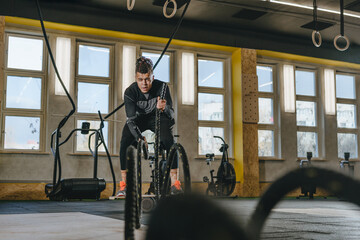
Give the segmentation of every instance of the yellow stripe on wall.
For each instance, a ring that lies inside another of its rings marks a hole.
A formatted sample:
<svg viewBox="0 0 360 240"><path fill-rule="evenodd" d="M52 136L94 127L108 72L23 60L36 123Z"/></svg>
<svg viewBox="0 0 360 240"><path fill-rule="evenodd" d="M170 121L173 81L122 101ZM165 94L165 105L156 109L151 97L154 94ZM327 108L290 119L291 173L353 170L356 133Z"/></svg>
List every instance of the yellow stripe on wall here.
<svg viewBox="0 0 360 240"><path fill-rule="evenodd" d="M100 36L111 37L133 40L142 41L165 44L168 42L168 38L150 36L130 33L108 30L79 26L52 22L44 21L45 28L49 29L73 32ZM232 53L239 48L218 45L212 44L201 43L189 41L173 39L171 43L173 45L189 47L223 51ZM5 16L5 22L8 23L18 24L28 26L37 27L41 27L39 20L35 20L24 18L17 17L13 17Z"/></svg>
<svg viewBox="0 0 360 240"><path fill-rule="evenodd" d="M258 56L277 58L285 60L296 61L302 62L311 63L329 66L337 67L350 68L359 70L360 68L360 64L346 62L334 60L325 59L312 57L303 56L294 54L284 53L266 50L256 50Z"/></svg>

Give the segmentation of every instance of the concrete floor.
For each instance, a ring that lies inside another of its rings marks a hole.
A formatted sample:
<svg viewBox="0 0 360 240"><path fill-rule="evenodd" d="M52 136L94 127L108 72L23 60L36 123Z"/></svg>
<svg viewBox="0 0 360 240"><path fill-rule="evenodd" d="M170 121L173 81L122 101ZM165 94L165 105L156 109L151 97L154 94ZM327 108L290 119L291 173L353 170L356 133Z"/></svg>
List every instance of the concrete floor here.
<svg viewBox="0 0 360 240"><path fill-rule="evenodd" d="M124 200L111 201L106 200L102 201L84 201L62 202L40 201L0 201L0 240L37 239L124 239L123 233L124 223ZM356 206L336 199L318 200L298 200L285 200L278 204L269 217L262 233L262 239L360 239L360 209ZM214 200L238 220L240 225L244 227L252 213L257 203L257 199L218 199ZM136 239L143 239L146 232L146 226L149 215L145 214L143 220L144 226L136 232Z"/></svg>

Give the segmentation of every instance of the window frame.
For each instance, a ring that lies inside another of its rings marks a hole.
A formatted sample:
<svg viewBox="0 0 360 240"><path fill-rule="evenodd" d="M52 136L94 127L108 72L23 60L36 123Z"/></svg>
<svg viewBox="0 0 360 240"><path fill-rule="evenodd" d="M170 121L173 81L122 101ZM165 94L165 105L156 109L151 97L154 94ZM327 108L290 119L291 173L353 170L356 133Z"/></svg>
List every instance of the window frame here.
<svg viewBox="0 0 360 240"><path fill-rule="evenodd" d="M175 74L174 67L174 52L170 50L168 50L163 54L165 55L169 55L169 62L170 60L169 67L169 76L170 78L168 83L166 83L169 87L171 92L172 92L174 84L174 78ZM140 48L140 56L142 56L143 52L153 53L155 54L159 54L161 55L162 50L154 50L153 48L141 47ZM162 81L162 79L158 79L161 81ZM155 62L152 63L155 65ZM156 75L155 78L156 80Z"/></svg>
<svg viewBox="0 0 360 240"><path fill-rule="evenodd" d="M274 155L272 156L257 156L261 159L274 158L280 158L279 141L280 137L279 136L279 102L278 86L277 79L277 64L271 63L261 62L257 62L256 66L271 67L272 69L273 88L272 92L262 92L258 91L258 98L269 98L273 100L273 124L258 123L258 131L261 130L269 130L273 131L273 136L274 136L273 140L274 148Z"/></svg>
<svg viewBox="0 0 360 240"><path fill-rule="evenodd" d="M295 91L295 113L296 117L295 121L296 127L296 133L301 132L311 132L316 133L317 137L317 156L313 155L313 159L319 159L323 157L322 142L321 133L320 128L321 130L322 117L321 113L322 113L320 104L320 100L321 92L320 94L321 86L321 82L319 78L320 76L318 67L308 67L299 65L295 65L294 73L295 75L294 81ZM315 116L316 126L301 126L297 125L297 110L296 105L297 101L301 101L314 102L316 110ZM296 92L296 71L314 72L314 76L315 84L314 83L315 91L315 96L299 95ZM297 159L305 158L299 156L296 154ZM297 145L296 149L298 149L298 142L296 139Z"/></svg>
<svg viewBox="0 0 360 240"><path fill-rule="evenodd" d="M359 127L360 115L359 117L360 112L359 108L360 104L360 100L358 92L357 92L360 87L360 78L358 73L351 73L347 71L335 70L335 97L336 101L335 105L336 109L336 135L337 137L339 133L350 134L354 134L356 135L357 145L357 154L358 156L355 158L350 156L350 159L359 159L359 153L360 148L359 137L360 131ZM344 128L338 127L337 116L338 112L337 111L337 104L350 104L355 106L355 112L356 116L355 118L356 124L354 128ZM353 76L354 78L354 83L355 99L341 98L336 97L336 76L339 75L346 75ZM339 149L338 139L336 140L337 146L337 153ZM339 154L338 152L337 158L341 159L345 159L342 157L339 158Z"/></svg>
<svg viewBox="0 0 360 240"><path fill-rule="evenodd" d="M195 101L197 116L197 139L199 139L199 128L202 127L224 128L224 139L230 146L230 136L233 135L229 133L230 126L229 119L230 119L229 112L232 106L229 104L224 104L227 102L229 94L229 84L231 84L230 77L231 76L228 72L229 67L228 56L212 56L202 53L196 52L194 60L195 68L195 92L194 90L195 97ZM223 95L223 111L224 117L223 121L199 120L198 114L199 106L198 97L200 93L219 94ZM200 60L221 61L223 64L223 88L209 87L198 86L198 74L199 68L198 61ZM199 144L197 144L197 158L203 158L206 154L199 154ZM214 155L217 157L221 157L221 155ZM231 155L230 151L229 153L230 157Z"/></svg>
<svg viewBox="0 0 360 240"><path fill-rule="evenodd" d="M74 90L76 97L75 104L78 111L78 97L79 83L105 84L109 85L108 107L108 111L105 113L102 112L103 117L107 114L114 108L114 104L115 78L115 42L96 42L88 41L81 39L77 38L76 40L75 59L75 79ZM105 77L82 75L78 74L79 62L79 53L80 45L109 48L109 77ZM74 120L74 128L77 128L77 120L100 121L97 113L85 113L76 111L76 116ZM107 145L109 152L113 152L113 145L115 134L113 131L114 129L114 124L111 120L108 123L108 134ZM77 147L77 138L75 138L73 144L73 153L78 154L83 154L88 152L86 151L79 151Z"/></svg>
<svg viewBox="0 0 360 240"><path fill-rule="evenodd" d="M29 32L25 33L16 33L9 30L5 30L5 36L4 70L3 74L4 78L4 93L2 97L0 124L1 131L0 144L0 152L5 153L45 153L46 129L47 124L46 119L46 100L48 89L47 90L48 80L48 54L45 42L43 37L36 33ZM30 149L5 149L5 119L7 116L30 117L40 117L39 149L34 150ZM12 108L7 108L6 105L7 91L6 93L7 85L7 77L10 76L28 77L41 78L41 84L40 109ZM9 47L9 37L17 37L22 38L35 39L43 41L42 56L42 71L25 69L11 68L8 67Z"/></svg>

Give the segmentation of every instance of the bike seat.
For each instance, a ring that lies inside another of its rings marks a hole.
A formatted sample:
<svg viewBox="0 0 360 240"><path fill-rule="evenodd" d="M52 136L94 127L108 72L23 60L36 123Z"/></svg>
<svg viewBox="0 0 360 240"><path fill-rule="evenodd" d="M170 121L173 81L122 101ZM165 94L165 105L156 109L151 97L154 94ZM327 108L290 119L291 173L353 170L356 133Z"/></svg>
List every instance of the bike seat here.
<svg viewBox="0 0 360 240"><path fill-rule="evenodd" d="M207 159L208 158L214 158L215 154L213 153L209 154L211 153L209 153L205 155Z"/></svg>

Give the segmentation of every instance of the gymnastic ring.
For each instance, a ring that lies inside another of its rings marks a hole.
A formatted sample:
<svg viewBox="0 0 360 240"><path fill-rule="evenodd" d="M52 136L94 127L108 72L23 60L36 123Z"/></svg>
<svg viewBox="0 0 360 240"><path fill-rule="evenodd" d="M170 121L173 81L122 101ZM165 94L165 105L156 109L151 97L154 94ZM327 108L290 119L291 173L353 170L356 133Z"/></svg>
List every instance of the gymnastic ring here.
<svg viewBox="0 0 360 240"><path fill-rule="evenodd" d="M321 35L319 31L313 30L312 35L312 41L315 46L316 47L320 47L322 43L322 39ZM318 42L316 42L316 35L318 35Z"/></svg>
<svg viewBox="0 0 360 240"><path fill-rule="evenodd" d="M344 51L347 50L350 44L349 39L344 35L338 34L340 35L337 35L334 39L334 45L336 49L340 51ZM338 47L337 42L337 40L340 38L342 38L346 40L346 46L343 48Z"/></svg>
<svg viewBox="0 0 360 240"><path fill-rule="evenodd" d="M177 4L175 0L166 0L166 1L163 7L163 13L166 18L171 18L176 14L177 8ZM167 11L167 7L170 2L172 2L174 6L174 8L171 14L169 15L168 16L166 9Z"/></svg>
<svg viewBox="0 0 360 240"><path fill-rule="evenodd" d="M127 9L130 11L133 9L135 4L135 0L127 0Z"/></svg>

